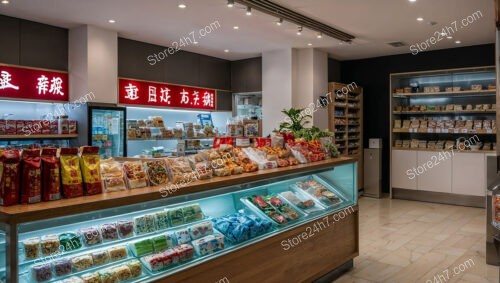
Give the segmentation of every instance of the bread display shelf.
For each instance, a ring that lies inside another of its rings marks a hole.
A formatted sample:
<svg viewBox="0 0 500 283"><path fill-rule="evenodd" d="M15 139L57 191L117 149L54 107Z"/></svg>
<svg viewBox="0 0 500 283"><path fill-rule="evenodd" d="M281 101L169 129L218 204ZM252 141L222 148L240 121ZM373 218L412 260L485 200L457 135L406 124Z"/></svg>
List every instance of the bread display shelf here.
<svg viewBox="0 0 500 283"><path fill-rule="evenodd" d="M394 150L405 150L416 151L435 152L440 152L447 151L451 152L451 149L439 149L419 148L411 148L395 147L395 146L391 148ZM453 152L458 153L476 153L491 154L495 154L496 152L497 151L489 150L463 150L453 149Z"/></svg>
<svg viewBox="0 0 500 283"><path fill-rule="evenodd" d="M412 115L416 115L437 114L494 114L497 112L494 110L462 110L458 111L394 111L393 114L396 115L405 115L407 114Z"/></svg>
<svg viewBox="0 0 500 283"><path fill-rule="evenodd" d="M46 135L0 135L0 140L12 140L31 139L68 139L77 138L79 134L50 134Z"/></svg>
<svg viewBox="0 0 500 283"><path fill-rule="evenodd" d="M448 129L440 128L435 129L433 128L394 128L392 133L415 133L438 134L483 134L492 135L496 134L497 130L496 129L488 130L481 129L477 130L461 128L452 128Z"/></svg>
<svg viewBox="0 0 500 283"><path fill-rule="evenodd" d="M477 94L478 96L481 95L496 95L496 89L492 89L494 90L468 90L453 92L447 92L443 91L443 92L413 93L393 93L393 97L409 97L428 96L454 96L469 95L473 95Z"/></svg>

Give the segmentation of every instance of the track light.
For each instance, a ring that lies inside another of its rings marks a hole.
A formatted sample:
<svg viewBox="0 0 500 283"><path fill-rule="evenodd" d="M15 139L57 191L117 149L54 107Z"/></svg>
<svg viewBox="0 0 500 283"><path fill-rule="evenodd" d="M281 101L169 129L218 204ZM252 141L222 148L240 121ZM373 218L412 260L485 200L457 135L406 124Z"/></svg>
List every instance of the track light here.
<svg viewBox="0 0 500 283"><path fill-rule="evenodd" d="M227 3L227 7L232 8L234 5L234 0L228 0Z"/></svg>
<svg viewBox="0 0 500 283"><path fill-rule="evenodd" d="M246 15L248 16L252 15L251 7L248 6L246 10Z"/></svg>
<svg viewBox="0 0 500 283"><path fill-rule="evenodd" d="M281 18L280 17L276 23L276 25L281 26L283 23L283 19Z"/></svg>
<svg viewBox="0 0 500 283"><path fill-rule="evenodd" d="M297 35L301 35L302 33L303 28L300 26L298 28Z"/></svg>
<svg viewBox="0 0 500 283"><path fill-rule="evenodd" d="M317 39L322 39L323 36L322 33L318 33L317 35Z"/></svg>

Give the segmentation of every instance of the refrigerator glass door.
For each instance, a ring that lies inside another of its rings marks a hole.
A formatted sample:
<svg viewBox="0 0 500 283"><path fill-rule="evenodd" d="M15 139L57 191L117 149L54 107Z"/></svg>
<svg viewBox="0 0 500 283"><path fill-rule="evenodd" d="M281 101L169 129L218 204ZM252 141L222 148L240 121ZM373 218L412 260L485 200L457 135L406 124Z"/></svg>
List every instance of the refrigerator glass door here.
<svg viewBox="0 0 500 283"><path fill-rule="evenodd" d="M125 149L125 133L124 129L125 117L125 111L121 109L107 109L91 108L91 136L92 146L100 146L100 154L102 158L117 157L123 157Z"/></svg>

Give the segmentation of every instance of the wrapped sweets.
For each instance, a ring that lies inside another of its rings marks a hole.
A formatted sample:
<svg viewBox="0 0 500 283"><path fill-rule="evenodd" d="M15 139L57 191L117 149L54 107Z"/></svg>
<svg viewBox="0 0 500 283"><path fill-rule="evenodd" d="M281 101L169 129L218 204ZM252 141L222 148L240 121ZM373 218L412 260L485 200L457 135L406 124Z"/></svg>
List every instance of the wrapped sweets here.
<svg viewBox="0 0 500 283"><path fill-rule="evenodd" d="M89 273L81 275L81 279L82 279L84 283L101 283L99 274L97 273Z"/></svg>
<svg viewBox="0 0 500 283"><path fill-rule="evenodd" d="M198 239L211 234L213 233L213 226L211 222L210 221L206 221L189 227L189 232L190 236L193 240Z"/></svg>
<svg viewBox="0 0 500 283"><path fill-rule="evenodd" d="M40 243L40 239L38 238L31 238L22 242L24 249L25 258L28 260L35 259L39 257Z"/></svg>
<svg viewBox="0 0 500 283"><path fill-rule="evenodd" d="M113 269L109 268L106 269L98 271L98 275L99 273L101 283L118 283L119 281L119 280L116 273Z"/></svg>
<svg viewBox="0 0 500 283"><path fill-rule="evenodd" d="M209 235L207 236L197 240L193 241L192 244L197 254L201 256L213 253L214 252L220 250L224 248L224 237L219 235L217 237L213 235Z"/></svg>
<svg viewBox="0 0 500 283"><path fill-rule="evenodd" d="M113 268L113 270L116 274L116 275L120 282L121 281L126 281L132 277L131 271L127 265L120 265L118 266Z"/></svg>
<svg viewBox="0 0 500 283"><path fill-rule="evenodd" d="M168 181L167 171L166 166L167 166L165 161L163 160L155 160L153 161L148 161L144 162L144 165L146 169L147 175L151 184L156 186L166 184Z"/></svg>
<svg viewBox="0 0 500 283"><path fill-rule="evenodd" d="M70 251L78 249L82 247L81 235L76 233L68 232L69 233L64 233L59 235L59 240L60 244L63 248L64 251Z"/></svg>
<svg viewBox="0 0 500 283"><path fill-rule="evenodd" d="M164 261L163 258L160 254L152 254L154 255L149 255L141 258L143 262L150 271L155 272L159 271L164 268L163 261Z"/></svg>
<svg viewBox="0 0 500 283"><path fill-rule="evenodd" d="M161 235L151 239L152 245L153 243L153 248L155 252L159 252L164 250L170 247L166 237L165 235Z"/></svg>
<svg viewBox="0 0 500 283"><path fill-rule="evenodd" d="M142 216L134 217L134 228L137 234L138 235L150 233L156 231L155 218L154 214L147 214Z"/></svg>
<svg viewBox="0 0 500 283"><path fill-rule="evenodd" d="M91 255L93 260L93 265L96 266L102 265L106 264L110 262L110 256L108 252L109 251L103 250L99 251L97 251L92 253Z"/></svg>
<svg viewBox="0 0 500 283"><path fill-rule="evenodd" d="M46 256L49 255L54 254L59 252L59 239L57 235L46 235L41 237L41 248L42 254Z"/></svg>
<svg viewBox="0 0 500 283"><path fill-rule="evenodd" d="M51 279L52 279L52 275L51 268L50 264L38 264L40 265L35 265L31 267L31 271L32 277L35 281L40 282L47 281Z"/></svg>
<svg viewBox="0 0 500 283"><path fill-rule="evenodd" d="M59 158L56 157L57 152L57 148L43 148L41 153L42 169L42 200L45 201L57 200L61 198L61 192L60 167Z"/></svg>
<svg viewBox="0 0 500 283"><path fill-rule="evenodd" d="M93 260L91 255L84 255L80 256L77 256L72 258L71 260L73 268L75 271L76 272L82 271L91 268L93 265Z"/></svg>
<svg viewBox="0 0 500 283"><path fill-rule="evenodd" d="M182 212L183 212L184 222L187 223L199 220L202 220L204 217L201 209L199 205L198 204L194 204L189 206L183 207Z"/></svg>
<svg viewBox="0 0 500 283"><path fill-rule="evenodd" d="M190 234L188 229L183 229L178 231L177 231L174 233L178 244L184 244L190 242L191 240Z"/></svg>
<svg viewBox="0 0 500 283"><path fill-rule="evenodd" d="M138 277L142 275L142 265L140 262L140 261L134 259L125 263L129 268L131 272L131 277L133 278Z"/></svg>
<svg viewBox="0 0 500 283"><path fill-rule="evenodd" d="M120 234L120 238L125 239L123 238L128 238L134 236L134 222L133 222L129 220L121 220L117 222L118 228L118 234Z"/></svg>
<svg viewBox="0 0 500 283"><path fill-rule="evenodd" d="M21 167L20 164L20 154L18 150L8 150L1 152L0 159L0 205L5 206L9 206L18 204L19 199Z"/></svg>
<svg viewBox="0 0 500 283"><path fill-rule="evenodd" d="M80 166L78 155L78 148L62 148L60 152L61 177L62 181L63 194L65 198L72 198L76 197L83 196L83 179Z"/></svg>
<svg viewBox="0 0 500 283"><path fill-rule="evenodd" d="M64 276L70 274L72 271L72 264L71 260L67 258L62 258L64 259L59 259L52 262L53 269L56 276Z"/></svg>
<svg viewBox="0 0 500 283"><path fill-rule="evenodd" d="M300 208L305 209L313 207L315 204L313 200L311 199L302 200L301 198L300 198L294 193L290 191L286 191L279 194L293 204Z"/></svg>
<svg viewBox="0 0 500 283"><path fill-rule="evenodd" d="M212 221L216 229L225 235L228 240L233 243L239 243L255 237L267 232L272 228L272 224L270 221L253 216L252 215L248 216L244 214L240 213L232 214L215 218Z"/></svg>
<svg viewBox="0 0 500 283"><path fill-rule="evenodd" d="M41 201L42 191L42 179L41 166L42 166L39 149L35 149L31 150L23 150L22 155L22 165L21 170L22 174L21 191L21 204L27 204L36 203Z"/></svg>
<svg viewBox="0 0 500 283"><path fill-rule="evenodd" d="M123 171L123 166L112 158L108 158L110 159L101 160L100 164L101 174L105 188L106 192L121 191L126 190L126 185L124 180Z"/></svg>
<svg viewBox="0 0 500 283"><path fill-rule="evenodd" d="M145 187L147 186L147 182L146 173L144 172L142 163L139 161L135 162L124 162L123 167L129 188L131 189Z"/></svg>
<svg viewBox="0 0 500 283"><path fill-rule="evenodd" d="M180 263L181 262L186 261L190 259L194 256L194 249L191 245L187 244L181 244L181 245L174 247L173 250L178 254Z"/></svg>
<svg viewBox="0 0 500 283"><path fill-rule="evenodd" d="M184 219L183 212L182 208L176 208L168 210L167 215L168 213L168 217L172 226L178 226L184 224Z"/></svg>
<svg viewBox="0 0 500 283"><path fill-rule="evenodd" d="M136 241L128 244L129 248L136 257L139 257L153 252L153 243L151 239L144 239L142 240Z"/></svg>
<svg viewBox="0 0 500 283"><path fill-rule="evenodd" d="M116 246L118 247L113 247L107 250L110 256L110 261L116 261L127 258L128 256L127 250L125 246Z"/></svg>
<svg viewBox="0 0 500 283"><path fill-rule="evenodd" d="M105 241L109 241L118 240L118 233L117 224L115 223L107 223L101 225L100 228L102 239Z"/></svg>
<svg viewBox="0 0 500 283"><path fill-rule="evenodd" d="M89 228L84 228L80 229L80 234L81 232L84 241L86 245L90 246L102 243L102 238L100 233L99 230L94 227L87 227Z"/></svg>
<svg viewBox="0 0 500 283"><path fill-rule="evenodd" d="M84 281L78 277L74 276L71 277L63 280L62 279L61 283L84 283Z"/></svg>
<svg viewBox="0 0 500 283"><path fill-rule="evenodd" d="M84 189L84 195L93 195L102 193L102 186L100 170L100 164L99 147L91 146L84 146L80 148L81 154L80 163L82 172Z"/></svg>
<svg viewBox="0 0 500 283"><path fill-rule="evenodd" d="M174 245L174 241L175 237L174 233L168 233L164 236L166 236L166 240L169 247L173 247Z"/></svg>
<svg viewBox="0 0 500 283"><path fill-rule="evenodd" d="M154 214L155 216L156 229L159 230L163 230L168 228L169 227L168 214L166 211L161 211Z"/></svg>

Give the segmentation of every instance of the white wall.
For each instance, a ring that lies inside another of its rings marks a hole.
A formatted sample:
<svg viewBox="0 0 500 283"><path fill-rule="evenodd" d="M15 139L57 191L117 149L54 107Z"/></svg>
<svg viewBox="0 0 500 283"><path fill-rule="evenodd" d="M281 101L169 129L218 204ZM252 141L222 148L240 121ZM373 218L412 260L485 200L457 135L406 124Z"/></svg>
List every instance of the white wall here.
<svg viewBox="0 0 500 283"><path fill-rule="evenodd" d="M328 89L328 53L315 49L313 51L313 84L312 82L313 90L313 95L314 103L317 105L320 96L326 96ZM328 107L318 108L315 106L315 111L313 115L314 125L315 126L321 129L328 129Z"/></svg>

